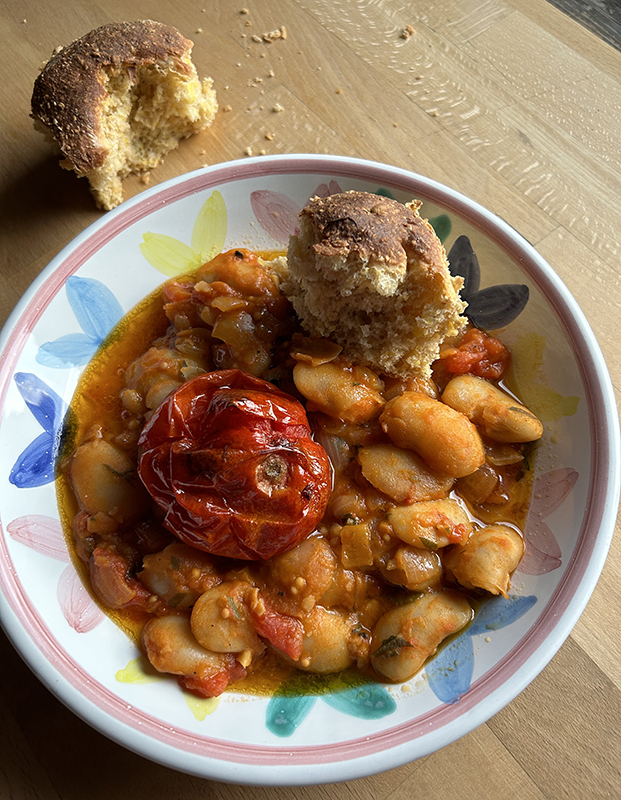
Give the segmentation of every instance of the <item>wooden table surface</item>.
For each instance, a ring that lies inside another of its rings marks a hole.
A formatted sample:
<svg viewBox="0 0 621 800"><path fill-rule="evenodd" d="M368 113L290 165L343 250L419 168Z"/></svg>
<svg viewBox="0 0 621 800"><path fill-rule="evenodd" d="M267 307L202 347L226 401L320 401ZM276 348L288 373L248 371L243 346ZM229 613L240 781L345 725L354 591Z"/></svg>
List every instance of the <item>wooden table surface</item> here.
<svg viewBox="0 0 621 800"><path fill-rule="evenodd" d="M621 53L544 0L429 0L413 4L397 0L204 0L107 0L95 4L92 0L5 0L0 8L3 46L0 52L1 190L0 324L32 281L59 250L99 217L84 181L62 170L29 118L30 94L40 65L57 47L108 21L150 18L174 25L195 42L194 59L200 74L213 76L221 109L211 130L183 143L151 176L151 185L205 165L265 153L334 153L382 161L422 173L472 197L515 227L550 263L580 303L603 350L617 393L621 388L618 330L621 289ZM621 606L621 538L617 534L596 591L570 637L537 679L503 711L461 740L428 757L374 777L321 787L268 789L219 784L180 774L128 752L81 722L40 684L0 633L0 798L133 798L305 798L309 800L371 797L381 800L416 797L491 800L502 798L621 798L621 631L617 620ZM251 37L285 26L288 38L266 44ZM137 178L126 181L127 198L146 188ZM400 35L407 24L415 30L407 39Z"/></svg>

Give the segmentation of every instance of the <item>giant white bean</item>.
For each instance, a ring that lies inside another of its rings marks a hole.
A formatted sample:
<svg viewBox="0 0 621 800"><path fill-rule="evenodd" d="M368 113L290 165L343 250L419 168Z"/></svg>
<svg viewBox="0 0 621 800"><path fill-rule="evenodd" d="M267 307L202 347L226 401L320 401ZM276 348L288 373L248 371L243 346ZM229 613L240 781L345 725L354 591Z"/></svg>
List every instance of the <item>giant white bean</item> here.
<svg viewBox="0 0 621 800"><path fill-rule="evenodd" d="M522 559L524 552L524 542L520 534L508 525L494 524L474 531L468 541L449 550L443 554L443 563L461 585L469 589L483 589L495 595L501 594L507 598L511 575Z"/></svg>
<svg viewBox="0 0 621 800"><path fill-rule="evenodd" d="M424 394L410 391L390 400L386 405L380 417L380 422L384 430L396 445L413 450L419 454L431 468L439 472L456 478L470 474L485 462L485 454L481 439L475 427L463 414L447 405Z"/></svg>
<svg viewBox="0 0 621 800"><path fill-rule="evenodd" d="M102 438L96 438L84 442L76 449L71 462L71 478L75 493L82 507L92 515L102 512L120 521L131 519L143 512L148 504L148 495L137 475L135 465L126 454Z"/></svg>
<svg viewBox="0 0 621 800"><path fill-rule="evenodd" d="M376 488L398 503L406 503L443 498L449 493L454 481L452 477L433 470L415 452L388 444L378 444L359 448L358 457L364 477Z"/></svg>
<svg viewBox="0 0 621 800"><path fill-rule="evenodd" d="M261 653L266 648L254 629L248 605L251 593L258 593L249 583L242 581L227 581L209 589L198 598L191 613L191 630L198 643L210 651L221 653L239 653L247 650L255 656Z"/></svg>
<svg viewBox="0 0 621 800"><path fill-rule="evenodd" d="M467 539L472 529L472 525L466 511L456 500L449 498L439 500L422 502L394 507L387 513L386 521L398 538L414 547L433 551Z"/></svg>
<svg viewBox="0 0 621 800"><path fill-rule="evenodd" d="M374 668L380 675L394 682L407 681L420 670L429 656L433 655L442 641L468 624L472 618L472 608L465 597L455 592L447 591L426 593L410 603L394 607L381 616L374 628L371 647L371 661Z"/></svg>
<svg viewBox="0 0 621 800"><path fill-rule="evenodd" d="M494 385L479 377L468 374L455 377L448 383L442 395L442 401L463 414L472 422L482 428L486 436L496 441L517 443L535 441L543 435L543 424L531 411Z"/></svg>
<svg viewBox="0 0 621 800"><path fill-rule="evenodd" d="M349 367L338 360L316 366L298 361L293 371L293 378L297 389L312 405L315 409L346 422L361 424L376 418L384 405L384 400L381 394L382 384L377 375L362 367Z"/></svg>
<svg viewBox="0 0 621 800"><path fill-rule="evenodd" d="M155 617L148 621L143 630L142 640L151 663L158 671L179 675L196 675L203 680L227 668L229 660L224 654L214 653L202 647L192 634L189 620L182 616L170 615L161 617Z"/></svg>
<svg viewBox="0 0 621 800"><path fill-rule="evenodd" d="M306 671L320 673L329 673L338 672L345 669L354 662L348 645L355 622L354 618L334 610L329 610L317 605L302 620L305 632L301 657L295 665Z"/></svg>

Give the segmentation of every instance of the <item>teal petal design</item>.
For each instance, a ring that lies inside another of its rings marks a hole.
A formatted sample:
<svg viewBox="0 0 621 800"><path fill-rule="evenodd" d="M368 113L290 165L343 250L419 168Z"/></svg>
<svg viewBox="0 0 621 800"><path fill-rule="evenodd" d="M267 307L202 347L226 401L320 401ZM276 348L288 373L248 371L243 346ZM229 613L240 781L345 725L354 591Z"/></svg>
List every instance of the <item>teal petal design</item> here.
<svg viewBox="0 0 621 800"><path fill-rule="evenodd" d="M394 712L396 708L396 702L381 684L370 683L352 687L346 690L323 696L323 700L333 708L348 715L368 720L382 718Z"/></svg>
<svg viewBox="0 0 621 800"><path fill-rule="evenodd" d="M395 198L392 192L386 188L379 187L375 192L375 194L381 196L386 197L391 199L395 199Z"/></svg>
<svg viewBox="0 0 621 800"><path fill-rule="evenodd" d="M271 733L282 738L291 736L306 717L317 700L317 696L284 696L277 693L270 700L266 714L266 726Z"/></svg>
<svg viewBox="0 0 621 800"><path fill-rule="evenodd" d="M444 214L428 219L430 224L434 229L435 233L442 243L447 239L451 232L452 228L452 223L450 217Z"/></svg>

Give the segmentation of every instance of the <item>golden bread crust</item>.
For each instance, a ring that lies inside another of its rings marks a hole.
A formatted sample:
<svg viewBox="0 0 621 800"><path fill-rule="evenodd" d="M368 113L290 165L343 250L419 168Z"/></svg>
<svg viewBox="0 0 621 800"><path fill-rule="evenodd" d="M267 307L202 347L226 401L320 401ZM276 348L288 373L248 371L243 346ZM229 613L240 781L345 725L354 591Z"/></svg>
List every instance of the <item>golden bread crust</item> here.
<svg viewBox="0 0 621 800"><path fill-rule="evenodd" d="M384 261L388 265L405 264L409 253L434 264L441 257L440 246L434 233L413 209L386 197L362 192L348 192L323 198L315 198L301 211L301 216L310 219L319 241L312 246L316 253L325 256L346 257L354 252L361 259L375 259Z"/></svg>
<svg viewBox="0 0 621 800"><path fill-rule="evenodd" d="M188 64L181 60L191 49L194 44L174 28L151 20L133 22L111 23L94 30L63 48L49 60L35 82L31 103L32 117L47 127L76 171L84 174L103 165L108 152L101 140L101 107L106 95L103 77L104 68L125 66L129 70L172 58L179 73L189 73Z"/></svg>

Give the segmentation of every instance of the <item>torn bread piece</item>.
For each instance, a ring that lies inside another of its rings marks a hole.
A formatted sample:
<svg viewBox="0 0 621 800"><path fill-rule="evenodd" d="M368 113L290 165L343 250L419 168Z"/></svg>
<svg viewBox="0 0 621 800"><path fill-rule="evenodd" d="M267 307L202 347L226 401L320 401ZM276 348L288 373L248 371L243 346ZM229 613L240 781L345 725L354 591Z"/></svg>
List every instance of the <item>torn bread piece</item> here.
<svg viewBox="0 0 621 800"><path fill-rule="evenodd" d="M300 233L290 238L287 257L287 273L281 285L307 332L314 337L329 337L340 345L347 356L390 375L411 375L427 378L431 373L431 364L438 357L440 344L448 337L456 335L468 321L461 316L466 306L458 294L464 280L450 276L445 251L430 224L418 215L419 201L404 205L392 199L368 193L351 191L322 198L314 197L299 215Z"/></svg>
<svg viewBox="0 0 621 800"><path fill-rule="evenodd" d="M324 198L314 197L299 215L300 233L290 238L287 256L287 271L281 285L307 332L314 337L329 337L340 345L347 356L390 375L429 377L432 363L438 357L440 345L447 337L456 335L468 322L461 314L467 306L458 295L464 280L450 276L445 250L430 224L418 215L419 201L414 201L405 205L389 198L363 192L345 192Z"/></svg>
<svg viewBox="0 0 621 800"><path fill-rule="evenodd" d="M122 179L132 173L143 173L159 164L166 154L176 147L180 140L197 133L211 124L217 111L217 101L211 78L199 79L191 57L192 43L175 28L150 20L106 24L61 49L46 64L35 82L31 104L35 127L52 137L64 156L61 166L88 178L97 206L105 211L113 208L123 201Z"/></svg>

